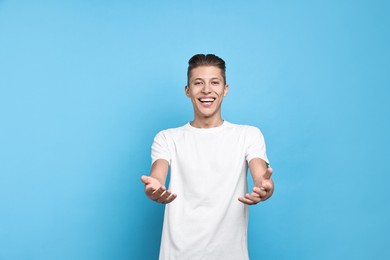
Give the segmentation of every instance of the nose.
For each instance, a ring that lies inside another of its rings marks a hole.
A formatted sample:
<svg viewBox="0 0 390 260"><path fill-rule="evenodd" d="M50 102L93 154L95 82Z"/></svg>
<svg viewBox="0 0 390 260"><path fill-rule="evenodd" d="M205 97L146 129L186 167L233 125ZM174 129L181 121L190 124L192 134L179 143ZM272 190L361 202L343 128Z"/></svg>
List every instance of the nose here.
<svg viewBox="0 0 390 260"><path fill-rule="evenodd" d="M211 88L209 87L211 87L209 83L205 83L203 86L202 91L202 93L210 93L211 92Z"/></svg>

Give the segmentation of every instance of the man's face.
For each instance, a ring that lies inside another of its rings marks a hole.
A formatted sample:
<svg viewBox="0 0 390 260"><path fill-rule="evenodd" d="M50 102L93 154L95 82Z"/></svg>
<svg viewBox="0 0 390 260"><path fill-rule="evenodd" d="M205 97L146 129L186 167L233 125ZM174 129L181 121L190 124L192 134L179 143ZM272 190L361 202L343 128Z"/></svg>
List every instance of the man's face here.
<svg viewBox="0 0 390 260"><path fill-rule="evenodd" d="M190 98L193 104L195 116L199 118L210 118L216 116L220 116L220 110L223 97L227 94L228 90L228 85L224 81L221 70L217 67L213 66L201 66L191 70L190 75L189 82L185 89L186 95Z"/></svg>

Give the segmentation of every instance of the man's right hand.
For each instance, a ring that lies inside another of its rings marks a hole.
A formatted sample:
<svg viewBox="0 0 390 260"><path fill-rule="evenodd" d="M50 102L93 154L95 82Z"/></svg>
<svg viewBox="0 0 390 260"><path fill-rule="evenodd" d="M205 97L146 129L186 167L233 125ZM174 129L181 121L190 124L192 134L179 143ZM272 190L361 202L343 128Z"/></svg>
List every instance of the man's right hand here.
<svg viewBox="0 0 390 260"><path fill-rule="evenodd" d="M145 193L150 199L159 203L166 204L172 202L177 196L177 195L168 190L163 186L161 184L158 180L152 177L148 176L143 176L142 175L141 180L145 185Z"/></svg>

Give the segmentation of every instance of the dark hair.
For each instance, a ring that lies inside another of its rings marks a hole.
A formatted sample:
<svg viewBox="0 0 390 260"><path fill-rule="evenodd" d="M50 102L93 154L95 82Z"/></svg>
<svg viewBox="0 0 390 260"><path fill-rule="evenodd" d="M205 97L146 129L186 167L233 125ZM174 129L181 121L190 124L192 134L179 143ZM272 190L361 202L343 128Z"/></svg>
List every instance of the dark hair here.
<svg viewBox="0 0 390 260"><path fill-rule="evenodd" d="M226 70L225 61L219 57L213 54L197 54L190 58L188 62L189 66L188 65L187 76L187 84L189 84L189 81L191 70L201 66L214 66L221 69L223 80L224 78L224 82L226 85Z"/></svg>

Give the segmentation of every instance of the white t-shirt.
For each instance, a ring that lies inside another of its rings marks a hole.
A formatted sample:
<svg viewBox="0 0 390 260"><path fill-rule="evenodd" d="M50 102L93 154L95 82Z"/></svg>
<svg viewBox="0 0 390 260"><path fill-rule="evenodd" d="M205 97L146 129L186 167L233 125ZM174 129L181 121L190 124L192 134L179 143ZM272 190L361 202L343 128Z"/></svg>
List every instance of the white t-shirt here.
<svg viewBox="0 0 390 260"><path fill-rule="evenodd" d="M166 205L160 251L160 260L196 260L200 259L215 260L241 260L248 259L247 238L248 211L246 205L238 201L238 198L244 196L247 191L247 183L246 179L249 160L259 157L268 163L263 135L258 128L250 126L232 124L225 121L221 126L213 128L195 128L188 123L182 127L164 130L157 134L152 145L152 162L163 158L170 164L170 182L169 189L178 195L172 203Z"/></svg>

